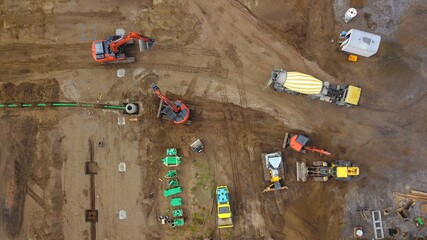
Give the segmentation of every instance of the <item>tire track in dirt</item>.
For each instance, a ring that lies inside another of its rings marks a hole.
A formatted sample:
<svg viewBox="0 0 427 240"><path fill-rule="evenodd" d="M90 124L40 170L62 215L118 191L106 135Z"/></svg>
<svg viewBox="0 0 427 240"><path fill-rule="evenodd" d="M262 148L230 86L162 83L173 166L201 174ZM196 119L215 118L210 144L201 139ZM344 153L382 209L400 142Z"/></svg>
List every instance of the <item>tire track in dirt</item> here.
<svg viewBox="0 0 427 240"><path fill-rule="evenodd" d="M40 207L42 207L46 212L50 212L50 211L52 208L46 204L46 202L39 196L28 186L27 185L26 192Z"/></svg>
<svg viewBox="0 0 427 240"><path fill-rule="evenodd" d="M243 199L240 192L239 193L240 188L239 169L238 165L236 161L237 157L237 147L235 141L232 139L235 139L235 135L231 121L231 118L230 113L228 108L226 112L225 110L225 115L226 125L227 129L226 134L228 142L229 149L230 159L231 168L233 176L233 181L235 193L232 201L234 202L233 206L235 214L233 215L238 216L240 215L243 203ZM237 201L237 199L241 199L242 201L242 202Z"/></svg>
<svg viewBox="0 0 427 240"><path fill-rule="evenodd" d="M200 67L199 67L184 65L173 64L161 63L156 63L151 61L142 60L137 62L145 66L150 68L154 68L160 70L173 71L191 73L202 73L215 75L223 78L227 78L228 76L228 70L223 68Z"/></svg>
<svg viewBox="0 0 427 240"><path fill-rule="evenodd" d="M25 174L28 179L24 181L26 181L25 185L26 185L25 189L25 193L29 195L35 202L47 212L48 212L53 209L52 208L46 204L45 200L33 191L29 186L29 181L31 180L35 185L40 186L39 182L35 177L33 174L29 174L25 173L27 172L25 168L19 161L15 161L15 166L16 170L21 172Z"/></svg>
<svg viewBox="0 0 427 240"><path fill-rule="evenodd" d="M7 62L1 62L3 67L0 73L4 75L8 75L8 81L17 79L21 79L23 75L32 73L67 70L74 69L100 69L106 66L93 61L87 62L81 60L84 59L93 60L89 57L90 53L90 49L87 43L83 44L76 44L60 45L56 44L48 45L38 45L20 44L12 47L8 52L0 52L0 59L7 59ZM201 67L195 66L161 62L154 62L151 60L142 60L137 60L136 64L140 64L150 68L161 70L191 73L211 74L223 78L228 78L228 70L220 67ZM186 48L160 47L160 52L167 54L169 51L192 55L211 56L218 58L219 54L214 50L191 48ZM67 54L67 52L72 52L72 54ZM134 64L129 64L130 67ZM154 49L153 53L156 53Z"/></svg>
<svg viewBox="0 0 427 240"><path fill-rule="evenodd" d="M10 55L10 53L44 53L48 52L49 53L53 51L75 50L79 50L83 51L90 50L90 46L89 43L66 44L29 44L19 43L15 43L12 45L8 45L0 44L0 48L5 49L7 49L7 51L2 51L0 52L0 56Z"/></svg>
<svg viewBox="0 0 427 240"><path fill-rule="evenodd" d="M184 96L186 96L190 97L194 95L195 93L195 87L197 83L198 75L199 74L195 74L192 78L191 82L190 83L187 88L186 93L185 91Z"/></svg>
<svg viewBox="0 0 427 240"><path fill-rule="evenodd" d="M163 54L172 53L170 52L178 53L195 56L209 56L211 57L220 58L220 54L215 50L203 48L199 48L181 47L174 47L166 45L155 45L153 51L151 51L152 53L157 54Z"/></svg>
<svg viewBox="0 0 427 240"><path fill-rule="evenodd" d="M239 104L241 106L239 114L243 117L243 125L250 127L243 130L244 134L251 134L247 129L253 129L251 121L248 117L244 109L248 104L248 102L245 89L245 85L242 77L235 77L234 81L238 90ZM237 76L243 76L243 64L239 56L238 49L235 45L231 44L224 51L225 54L236 68ZM243 143L242 148L240 154L244 156L245 159L249 159L249 169L257 169L260 167L259 164L254 165L256 162L256 158L250 152L245 143ZM256 207L255 211L264 213L263 210L258 208L256 204L249 203L249 206L248 206L246 201L242 197L241 199L243 208L241 209L245 215L249 214L248 207L252 207ZM245 190L245 193L242 195L250 195L254 194L247 189L243 187L241 191ZM255 222L261 223L262 221L260 216L256 214L257 221ZM245 233L250 236L250 230L245 229ZM250 183L253 187L255 184ZM260 195L257 191L255 194ZM238 149L235 145L234 149ZM239 171L237 172L243 173L243 171ZM262 229L262 230L263 232L266 230ZM261 229L258 229L259 232ZM247 226L250 228L251 226Z"/></svg>

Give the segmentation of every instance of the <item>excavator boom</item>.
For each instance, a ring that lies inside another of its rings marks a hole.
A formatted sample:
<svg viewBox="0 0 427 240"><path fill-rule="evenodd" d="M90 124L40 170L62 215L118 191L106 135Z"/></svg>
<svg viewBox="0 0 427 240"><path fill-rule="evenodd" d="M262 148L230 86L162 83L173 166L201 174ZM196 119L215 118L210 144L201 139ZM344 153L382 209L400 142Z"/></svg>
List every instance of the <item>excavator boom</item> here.
<svg viewBox="0 0 427 240"><path fill-rule="evenodd" d="M315 148L317 147L311 147L307 146L303 148L306 149L308 151L316 152L320 154L321 155L331 156L331 153L327 151L320 149Z"/></svg>
<svg viewBox="0 0 427 240"><path fill-rule="evenodd" d="M110 46L111 51L115 53L118 53L119 51L119 47L131 40L134 39L139 40L143 40L141 41L146 42L152 45L154 43L154 39L147 37L135 32L130 32L129 34L122 38L120 38L114 41L111 41Z"/></svg>

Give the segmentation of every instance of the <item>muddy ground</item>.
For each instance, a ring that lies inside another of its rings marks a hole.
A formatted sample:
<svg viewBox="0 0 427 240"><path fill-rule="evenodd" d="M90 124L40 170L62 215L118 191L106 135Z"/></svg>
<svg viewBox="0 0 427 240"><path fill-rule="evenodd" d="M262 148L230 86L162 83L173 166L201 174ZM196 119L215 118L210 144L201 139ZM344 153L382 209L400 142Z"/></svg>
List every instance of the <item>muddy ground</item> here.
<svg viewBox="0 0 427 240"><path fill-rule="evenodd" d="M262 1L252 0L230 1L126 1L109 1L108 5L102 1L3 1L0 5L0 43L3 49L0 53L0 102L25 102L76 101L110 103L117 104L131 100L140 102L143 110L136 123L125 116L125 125L118 124L123 116L121 112L86 109L2 110L0 122L3 130L0 137L3 147L0 151L0 199L8 211L1 216L0 239L91 239L90 223L85 222L84 211L89 208L89 178L84 172L84 164L90 157L87 141L104 142L104 147L94 149L94 158L100 168L96 177L96 207L99 211L99 220L96 226L97 239L202 239L207 236L216 239L352 239L354 226L363 226L368 238L372 238L372 222L359 218L356 209L381 210L389 206L393 213L384 220L385 228L397 227L415 236L425 236L425 231L398 219L395 212L402 202L392 196L393 192L405 192L411 189L425 191L425 142L427 130L423 120L426 116L426 44L421 37L427 31L421 23L426 15L427 4L419 0L404 4L399 1ZM363 90L360 107L347 109L321 102L314 102L305 97L282 94L263 87L274 66L308 73L334 83L349 83L361 86ZM352 182L302 183L295 182L295 160L331 160L311 153L303 155L281 149L284 132L305 132L311 137L312 143L333 153L333 159L347 159L360 165L361 175ZM138 61L132 64L102 66L93 61L90 51L91 41L113 34L116 26L152 36L158 41L152 51L141 53L132 48L127 49ZM186 227L172 229L157 222L158 215L170 214L168 200L162 195L167 182L159 180L168 169L160 161L167 147L178 147L184 163L178 167L178 178L184 191L182 195ZM336 38L339 33L353 27L381 34L383 38L379 53L370 58L361 58L355 63L347 62L347 55L337 50ZM156 81L163 91L196 106L196 118L192 126L177 126L155 119L158 101L148 87ZM260 153L282 150L285 158L286 191L263 194L263 170ZM215 221L214 188L218 185L229 185L235 224L233 229L217 231ZM350 4L358 7L359 16L346 25L340 17ZM206 150L197 156L188 149L188 144L196 138L202 139ZM123 175L117 171L118 162L126 162L128 169ZM119 220L116 213L126 209L128 216L127 220ZM127 70L124 78L117 78L116 71L120 68ZM413 210L411 218L419 211Z"/></svg>

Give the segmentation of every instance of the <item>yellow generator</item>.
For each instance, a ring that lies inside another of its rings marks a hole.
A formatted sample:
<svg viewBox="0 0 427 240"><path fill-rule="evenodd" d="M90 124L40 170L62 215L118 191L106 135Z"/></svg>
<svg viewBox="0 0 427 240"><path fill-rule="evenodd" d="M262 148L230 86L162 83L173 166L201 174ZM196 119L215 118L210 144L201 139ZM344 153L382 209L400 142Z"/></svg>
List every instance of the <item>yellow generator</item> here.
<svg viewBox="0 0 427 240"><path fill-rule="evenodd" d="M322 81L310 75L298 72L288 72L279 68L273 70L270 78L267 83L267 87L273 85L274 90L281 92L286 92L295 95L303 94L308 95L311 99L315 99L332 103L334 103L340 106L352 107L358 105L359 103L361 92L361 88L350 85L333 85L326 81Z"/></svg>
<svg viewBox="0 0 427 240"><path fill-rule="evenodd" d="M331 177L337 180L348 181L359 175L359 168L354 164L349 161L342 160L338 160L329 164L323 161L317 161L313 162L311 166L307 166L306 162L296 161L297 177L297 181L305 182L308 177L312 177L316 181L326 181Z"/></svg>

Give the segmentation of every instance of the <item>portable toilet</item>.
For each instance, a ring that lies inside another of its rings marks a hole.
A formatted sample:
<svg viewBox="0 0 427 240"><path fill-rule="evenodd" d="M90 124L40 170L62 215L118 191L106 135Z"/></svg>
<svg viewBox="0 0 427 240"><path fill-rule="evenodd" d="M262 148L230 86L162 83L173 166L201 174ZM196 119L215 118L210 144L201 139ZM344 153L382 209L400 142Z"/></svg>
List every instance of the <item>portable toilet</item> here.
<svg viewBox="0 0 427 240"><path fill-rule="evenodd" d="M346 33L345 38L346 39L340 46L341 50L349 53L365 57L369 57L373 55L378 51L381 39L381 36L371 33L355 29L351 29Z"/></svg>

